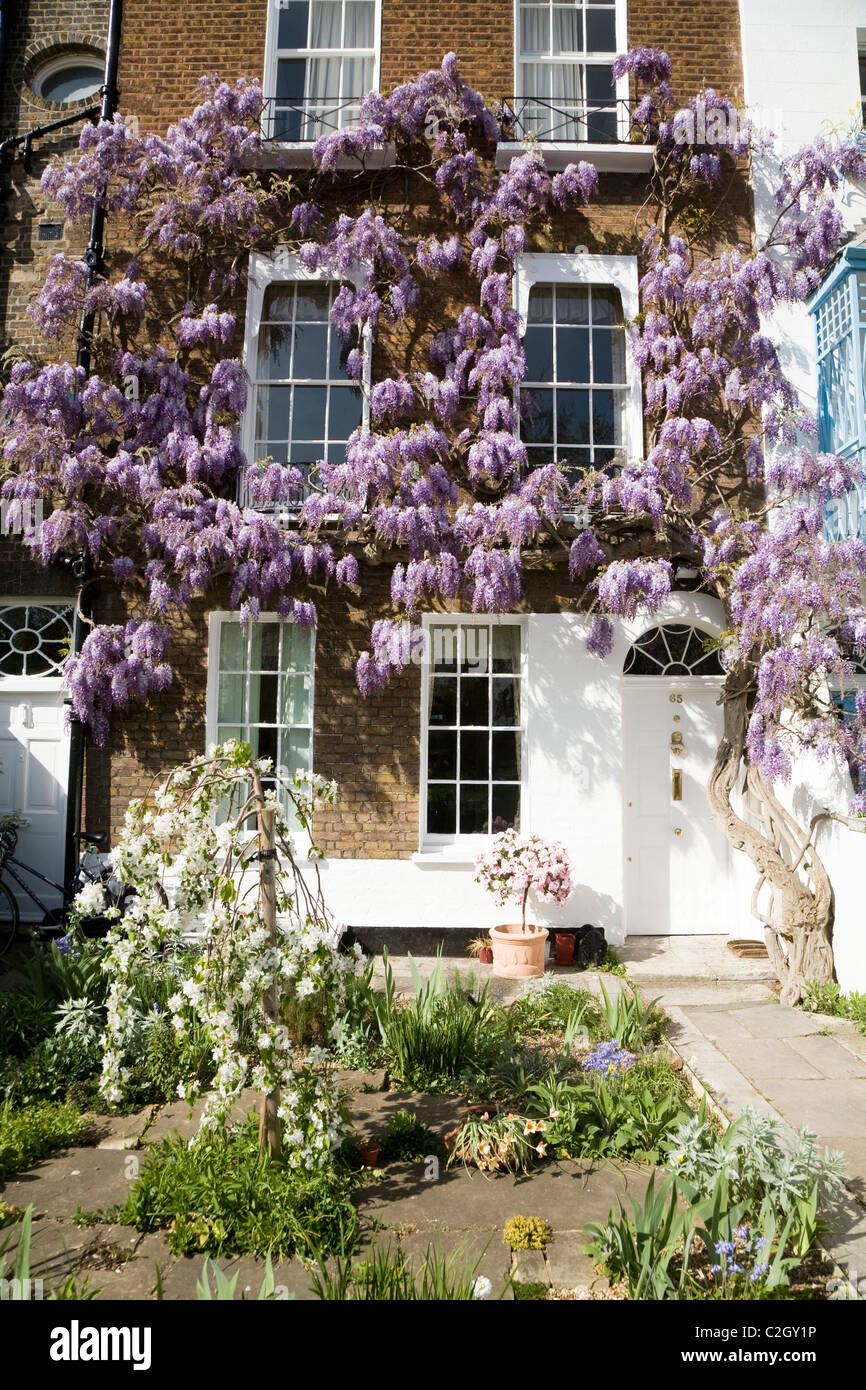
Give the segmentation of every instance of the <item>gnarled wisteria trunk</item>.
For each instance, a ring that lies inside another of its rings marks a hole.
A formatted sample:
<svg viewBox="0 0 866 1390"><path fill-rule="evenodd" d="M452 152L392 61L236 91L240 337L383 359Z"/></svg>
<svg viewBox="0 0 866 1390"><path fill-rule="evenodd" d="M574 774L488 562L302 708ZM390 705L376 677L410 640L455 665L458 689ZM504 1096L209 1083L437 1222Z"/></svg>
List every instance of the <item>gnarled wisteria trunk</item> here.
<svg viewBox="0 0 866 1390"><path fill-rule="evenodd" d="M707 787L712 814L734 848L747 854L758 874L752 897L751 911L762 923L769 956L782 987L781 1003L797 1005L807 982L835 980L832 943L834 896L827 870L811 841L811 828L803 829L744 757L748 710L747 696L741 678L728 679L723 696L724 731ZM750 818L734 808L735 795Z"/></svg>

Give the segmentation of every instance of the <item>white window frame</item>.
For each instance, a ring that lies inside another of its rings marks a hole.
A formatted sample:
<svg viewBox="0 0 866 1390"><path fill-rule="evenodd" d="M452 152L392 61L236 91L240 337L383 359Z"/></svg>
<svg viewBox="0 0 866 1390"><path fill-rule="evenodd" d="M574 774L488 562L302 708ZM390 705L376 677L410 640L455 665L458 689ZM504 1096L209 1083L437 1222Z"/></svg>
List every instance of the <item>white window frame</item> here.
<svg viewBox="0 0 866 1390"><path fill-rule="evenodd" d="M442 858L455 857L460 861L471 862L477 853L488 849L493 834L428 834L426 824L427 817L428 713L431 681L434 676L429 628L436 626L483 626L512 625L520 628L520 685L521 701L520 776L520 834L526 834L529 821L529 800L527 676L527 614L468 614L443 611L422 615L422 625L425 635L425 653L430 657L422 665L419 797L419 855L428 858L432 854ZM449 857L449 848L457 853Z"/></svg>
<svg viewBox="0 0 866 1390"><path fill-rule="evenodd" d="M304 281L335 283L335 275L322 270L308 271L296 256L279 247L272 257L256 252L250 254L244 334L243 361L249 383L248 397L240 428L242 449L249 467L254 463L256 394L257 390L255 366L266 290L273 285ZM360 387L362 391L362 429L369 429L369 395L371 383L371 336L369 327L365 325L360 346L363 354L363 366ZM252 509L278 514L281 522L292 522L300 505L278 508L267 506ZM359 287L365 274L362 266L339 277ZM253 506L246 498L244 478L240 476L238 486L238 499L241 506Z"/></svg>
<svg viewBox="0 0 866 1390"><path fill-rule="evenodd" d="M617 125L618 139L625 142L628 138L629 118L625 105L629 97L629 77L625 75L615 81L615 98L617 105ZM526 95L520 91L520 65L523 60L520 45L520 10L521 0L513 0L514 66L514 95L518 98ZM615 30L616 56L626 53L628 46L627 0L615 0ZM597 55L588 51L574 60L574 65L585 64L596 65L588 61L597 56L606 60L609 55ZM590 141L574 147L580 148L584 145L595 145ZM584 5L578 5L582 9L592 0L585 0ZM542 147L547 144L548 140L541 140ZM556 62L556 58L550 58L549 62ZM553 0L555 4L563 0ZM556 141L551 143L569 143Z"/></svg>
<svg viewBox="0 0 866 1390"><path fill-rule="evenodd" d="M39 693L60 692L66 689L65 677L61 674L28 676L0 673L0 690L13 691L20 693ZM15 595L4 596L0 608L26 608L39 607L70 610L71 615L70 634L74 628L75 604L75 596Z"/></svg>
<svg viewBox="0 0 866 1390"><path fill-rule="evenodd" d="M281 6L278 0L268 0L263 82L262 86L265 102L275 98L278 54L277 38L278 32L278 17ZM372 90L378 91L380 86L381 64L382 0L374 0L375 5L373 47L373 69ZM308 58L312 56L368 56L369 50L342 49L338 50L323 49L319 50L298 50L298 55ZM313 141L292 142L279 141L281 145L295 143L309 146ZM357 93L358 98L363 97L366 93Z"/></svg>
<svg viewBox="0 0 866 1390"><path fill-rule="evenodd" d="M239 624L238 612L227 610L215 610L209 613L206 698L206 750L217 744L219 683L220 667L219 660L222 628L228 623ZM316 628L310 630L309 742L309 770L313 770L315 710ZM255 622L273 622L294 625L291 620L274 613L261 613ZM303 726L283 726L278 728L294 728ZM249 669L246 674L249 681Z"/></svg>
<svg viewBox="0 0 866 1390"><path fill-rule="evenodd" d="M535 284L611 286L619 290L626 324L637 316L639 308L639 282L637 258L633 256L610 256L581 253L567 254L527 253L518 260L513 281L513 301L519 315L521 338L526 332L530 291ZM641 376L626 338L626 390L622 393L624 400L624 439L621 448L626 458L639 457L643 451L643 406Z"/></svg>

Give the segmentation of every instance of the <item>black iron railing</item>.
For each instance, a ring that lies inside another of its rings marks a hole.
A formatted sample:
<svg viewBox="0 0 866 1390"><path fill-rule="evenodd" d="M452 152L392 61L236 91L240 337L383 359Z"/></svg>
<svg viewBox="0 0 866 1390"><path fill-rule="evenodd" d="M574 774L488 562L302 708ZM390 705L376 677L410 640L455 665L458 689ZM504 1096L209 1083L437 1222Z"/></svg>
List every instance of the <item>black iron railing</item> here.
<svg viewBox="0 0 866 1390"><path fill-rule="evenodd" d="M629 102L625 100L597 101L585 98L550 100L534 96L517 96L502 99L500 117L501 139L508 141L520 141L532 136L543 141L571 144L620 144L640 142L643 134L633 127Z"/></svg>
<svg viewBox="0 0 866 1390"><path fill-rule="evenodd" d="M262 131L264 139L278 142L311 143L323 136L359 123L361 98L315 96L301 99L269 97L264 100L262 114Z"/></svg>

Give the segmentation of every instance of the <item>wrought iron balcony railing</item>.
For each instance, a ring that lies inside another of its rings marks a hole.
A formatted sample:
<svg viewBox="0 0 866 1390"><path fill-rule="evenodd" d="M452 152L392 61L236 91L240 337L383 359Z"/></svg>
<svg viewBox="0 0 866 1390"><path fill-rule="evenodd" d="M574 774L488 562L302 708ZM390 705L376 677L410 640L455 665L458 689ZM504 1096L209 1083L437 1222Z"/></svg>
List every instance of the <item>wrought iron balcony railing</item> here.
<svg viewBox="0 0 866 1390"><path fill-rule="evenodd" d="M265 140L283 143L313 143L322 136L359 123L361 98L316 96L300 99L269 97L264 100L262 114L262 133Z"/></svg>
<svg viewBox="0 0 866 1390"><path fill-rule="evenodd" d="M531 135L541 141L568 144L619 144L642 143L633 127L629 102L624 99L603 101L579 98L550 100L534 96L517 96L503 99L500 118L501 138L507 141L521 141Z"/></svg>

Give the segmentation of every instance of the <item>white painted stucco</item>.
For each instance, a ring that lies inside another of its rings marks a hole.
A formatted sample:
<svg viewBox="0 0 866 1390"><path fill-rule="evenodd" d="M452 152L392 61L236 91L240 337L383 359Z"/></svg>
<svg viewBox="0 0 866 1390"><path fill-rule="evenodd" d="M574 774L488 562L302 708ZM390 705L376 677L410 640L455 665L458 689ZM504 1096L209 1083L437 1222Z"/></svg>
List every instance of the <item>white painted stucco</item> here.
<svg viewBox="0 0 866 1390"><path fill-rule="evenodd" d="M866 0L756 0L740 0L745 99L750 115L775 132L781 153L792 152L820 134L860 128L859 45L866 44ZM815 841L832 879L836 897L834 947L839 980L844 989L866 989L866 934L863 929L863 885L866 868L866 837L830 821L818 826ZM805 308L791 308L777 314L770 327L783 366L807 409L815 410L817 381L814 322ZM846 813L852 790L847 770L811 759L802 759L789 786L777 790L804 826L815 813L825 809ZM775 218L773 167L756 160L754 171L756 228L760 239ZM866 228L866 190L846 182L839 192L845 227L854 232Z"/></svg>

